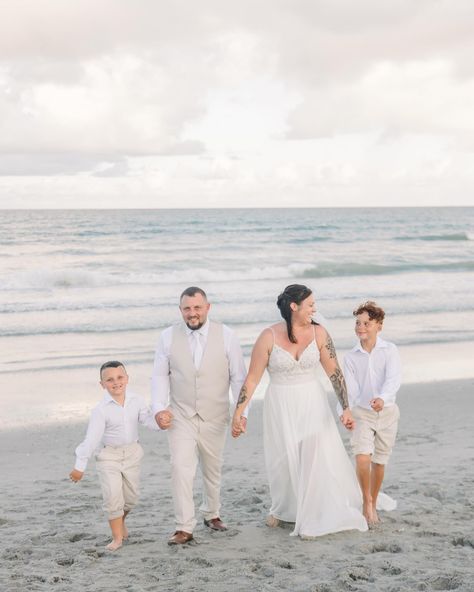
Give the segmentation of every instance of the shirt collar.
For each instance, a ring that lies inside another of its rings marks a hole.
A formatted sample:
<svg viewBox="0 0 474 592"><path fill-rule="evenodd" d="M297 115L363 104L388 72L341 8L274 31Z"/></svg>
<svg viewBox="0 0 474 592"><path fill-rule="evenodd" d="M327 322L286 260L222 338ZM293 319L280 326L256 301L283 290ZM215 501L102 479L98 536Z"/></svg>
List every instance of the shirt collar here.
<svg viewBox="0 0 474 592"><path fill-rule="evenodd" d="M377 349L386 348L388 345L386 341L379 337L377 337L375 346L374 347L372 351L376 350ZM364 349L359 341L353 348L351 351L355 352L357 351L368 354L368 352Z"/></svg>
<svg viewBox="0 0 474 592"><path fill-rule="evenodd" d="M104 405L106 405L110 403L113 403L118 404L112 396L107 392L104 395L103 401ZM127 390L126 391L125 396L124 405L130 400L134 397L133 393Z"/></svg>
<svg viewBox="0 0 474 592"><path fill-rule="evenodd" d="M207 319L204 325L198 330L193 330L191 329L186 325L185 324L186 332L188 336L192 334L197 333L205 337L207 337L209 331L210 323L209 319Z"/></svg>

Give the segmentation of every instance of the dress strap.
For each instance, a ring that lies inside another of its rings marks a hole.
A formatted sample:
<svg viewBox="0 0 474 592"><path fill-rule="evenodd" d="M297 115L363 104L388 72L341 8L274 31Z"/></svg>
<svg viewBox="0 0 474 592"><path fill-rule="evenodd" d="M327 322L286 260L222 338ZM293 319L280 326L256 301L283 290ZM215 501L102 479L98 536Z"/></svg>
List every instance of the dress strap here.
<svg viewBox="0 0 474 592"><path fill-rule="evenodd" d="M273 340L272 346L268 353L269 357L273 351L273 350L275 346L275 334L273 329L274 328L270 326L269 328L272 334Z"/></svg>
<svg viewBox="0 0 474 592"><path fill-rule="evenodd" d="M273 329L274 328L270 326L269 328L272 334L273 338L273 345L275 345L275 334Z"/></svg>
<svg viewBox="0 0 474 592"><path fill-rule="evenodd" d="M316 327L318 324L319 323L314 323L313 326L314 340L317 348L320 353L321 351L323 346L319 347L316 336Z"/></svg>

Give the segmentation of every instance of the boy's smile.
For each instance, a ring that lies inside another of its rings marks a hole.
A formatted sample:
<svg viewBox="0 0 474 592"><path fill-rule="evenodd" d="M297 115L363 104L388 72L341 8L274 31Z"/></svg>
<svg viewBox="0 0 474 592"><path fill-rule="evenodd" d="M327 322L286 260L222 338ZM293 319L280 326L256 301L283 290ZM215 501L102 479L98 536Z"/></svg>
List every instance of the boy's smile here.
<svg viewBox="0 0 474 592"><path fill-rule="evenodd" d="M357 336L361 342L375 343L377 338L377 334L381 331L382 327L382 323L374 319L370 319L368 313L364 311L364 312L356 316L355 331Z"/></svg>
<svg viewBox="0 0 474 592"><path fill-rule="evenodd" d="M120 366L115 368L112 367L106 368L102 371L101 379L100 383L105 390L114 398L120 398L124 396L128 382L128 376L123 366Z"/></svg>

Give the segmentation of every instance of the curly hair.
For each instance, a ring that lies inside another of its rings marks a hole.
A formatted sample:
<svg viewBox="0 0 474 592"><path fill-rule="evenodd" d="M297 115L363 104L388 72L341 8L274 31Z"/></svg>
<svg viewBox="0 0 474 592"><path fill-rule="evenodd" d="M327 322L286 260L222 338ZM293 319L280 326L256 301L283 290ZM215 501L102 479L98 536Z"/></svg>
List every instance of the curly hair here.
<svg viewBox="0 0 474 592"><path fill-rule="evenodd" d="M368 314L370 320L375 320L380 323L382 323L385 317L385 313L383 309L377 305L374 301L366 301L358 306L353 312L353 316L357 316L365 312Z"/></svg>

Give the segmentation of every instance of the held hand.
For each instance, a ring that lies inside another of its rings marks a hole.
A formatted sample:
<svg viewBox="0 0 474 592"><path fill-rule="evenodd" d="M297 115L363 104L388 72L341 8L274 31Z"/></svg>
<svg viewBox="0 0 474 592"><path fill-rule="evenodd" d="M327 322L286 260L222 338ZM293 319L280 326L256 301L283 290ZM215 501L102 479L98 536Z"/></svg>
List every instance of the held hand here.
<svg viewBox="0 0 474 592"><path fill-rule="evenodd" d="M233 417L231 433L233 438L236 438L246 431L246 426L247 420L239 414L235 413Z"/></svg>
<svg viewBox="0 0 474 592"><path fill-rule="evenodd" d="M168 429L171 425L171 424L173 417L172 413L168 410L166 409L159 412L155 415L155 419L160 429L164 430Z"/></svg>
<svg viewBox="0 0 474 592"><path fill-rule="evenodd" d="M341 415L340 419L345 428L349 430L350 431L354 429L355 425L355 421L349 408L348 408L344 410L342 415Z"/></svg>
<svg viewBox="0 0 474 592"><path fill-rule="evenodd" d="M374 411L379 412L383 409L384 405L384 401L382 398L378 397L373 399L370 402L371 407Z"/></svg>
<svg viewBox="0 0 474 592"><path fill-rule="evenodd" d="M70 480L75 483L81 480L85 472L74 469L73 469L69 475Z"/></svg>

